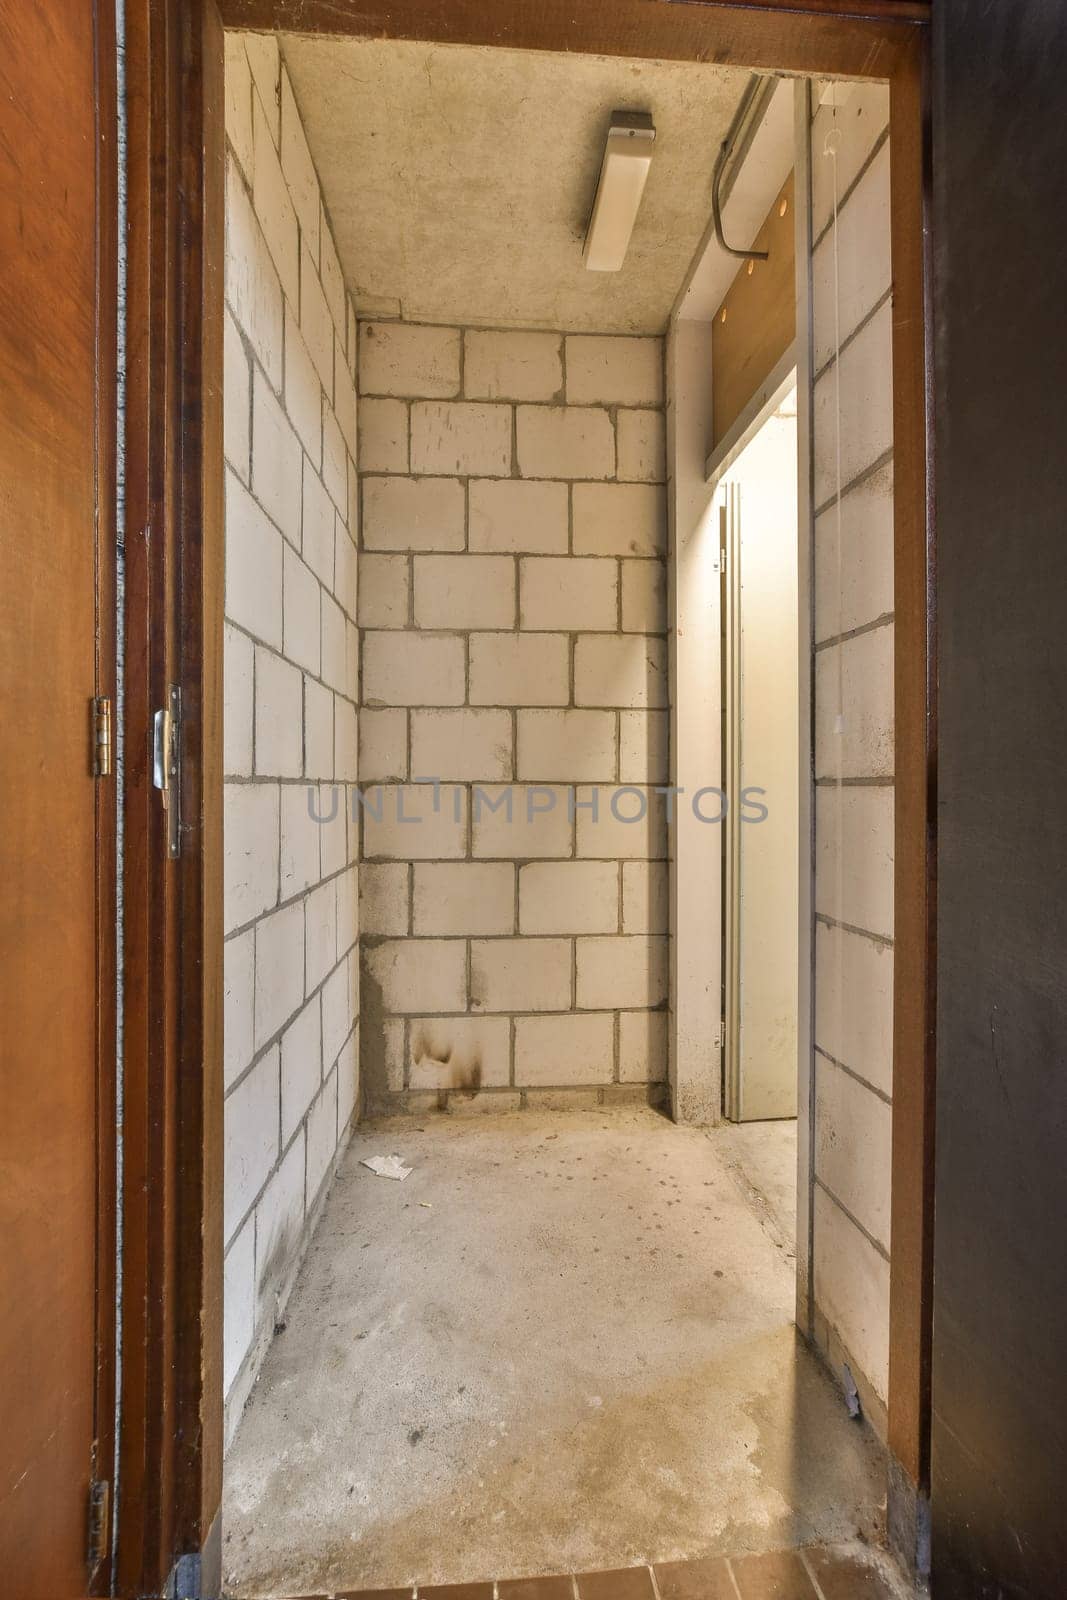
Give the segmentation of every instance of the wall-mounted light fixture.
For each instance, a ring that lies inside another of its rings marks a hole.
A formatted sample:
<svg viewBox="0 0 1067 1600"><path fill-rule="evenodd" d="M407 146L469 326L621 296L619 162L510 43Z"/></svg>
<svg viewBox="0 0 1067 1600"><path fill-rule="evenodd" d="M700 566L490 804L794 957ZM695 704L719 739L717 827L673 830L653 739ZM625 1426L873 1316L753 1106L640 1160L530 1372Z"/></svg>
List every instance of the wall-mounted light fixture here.
<svg viewBox="0 0 1067 1600"><path fill-rule="evenodd" d="M598 185L582 257L586 268L593 271L612 272L620 270L624 262L648 175L656 133L652 118L648 113L616 111L612 113Z"/></svg>

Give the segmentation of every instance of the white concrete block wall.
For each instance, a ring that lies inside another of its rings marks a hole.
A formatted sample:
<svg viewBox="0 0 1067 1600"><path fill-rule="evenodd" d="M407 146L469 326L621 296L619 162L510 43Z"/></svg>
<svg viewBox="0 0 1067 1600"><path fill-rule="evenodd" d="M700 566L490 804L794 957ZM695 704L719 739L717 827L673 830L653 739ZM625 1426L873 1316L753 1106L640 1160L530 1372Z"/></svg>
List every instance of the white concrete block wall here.
<svg viewBox="0 0 1067 1600"><path fill-rule="evenodd" d="M357 1099L359 990L357 865L344 804L328 828L309 815L309 784L320 816L330 815L333 782L356 778L358 681L355 329L298 108L274 39L230 34L226 45L227 205L225 377L226 527L225 747L225 907L226 1153L225 1376L228 1438L232 1435L354 1119Z"/></svg>
<svg viewBox="0 0 1067 1600"><path fill-rule="evenodd" d="M814 572L815 952L814 1036L815 1050L813 1241L814 1325L816 1337L836 1367L848 1362L873 1425L884 1430L888 1374L893 947L894 761L893 694L893 511L888 89L863 84L837 107L817 107L811 125L812 220ZM837 190L836 269L833 220L835 167ZM838 503L838 414L840 419L841 499Z"/></svg>
<svg viewBox="0 0 1067 1600"><path fill-rule="evenodd" d="M666 804L653 787L666 782L666 664L664 352L661 340L364 322L359 328L362 690L361 732L362 1080L369 1107L576 1105L661 1096L666 1074ZM440 794L417 779L440 778Z"/></svg>

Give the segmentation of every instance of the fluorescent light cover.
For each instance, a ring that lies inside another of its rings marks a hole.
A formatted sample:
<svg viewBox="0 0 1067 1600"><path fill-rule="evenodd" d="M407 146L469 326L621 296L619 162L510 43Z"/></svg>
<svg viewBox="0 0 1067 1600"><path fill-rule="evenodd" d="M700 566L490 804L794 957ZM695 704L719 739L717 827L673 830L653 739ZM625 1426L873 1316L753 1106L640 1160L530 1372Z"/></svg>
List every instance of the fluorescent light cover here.
<svg viewBox="0 0 1067 1600"><path fill-rule="evenodd" d="M612 116L596 195L583 253L585 267L591 271L612 272L620 270L624 262L650 168L655 132L651 116L645 113L615 112Z"/></svg>

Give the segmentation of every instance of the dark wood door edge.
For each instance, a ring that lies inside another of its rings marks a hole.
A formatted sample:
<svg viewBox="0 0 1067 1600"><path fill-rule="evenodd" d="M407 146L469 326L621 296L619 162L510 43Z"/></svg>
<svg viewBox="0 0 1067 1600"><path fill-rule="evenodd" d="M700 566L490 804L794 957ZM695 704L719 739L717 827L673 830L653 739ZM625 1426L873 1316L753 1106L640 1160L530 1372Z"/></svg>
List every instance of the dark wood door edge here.
<svg viewBox="0 0 1067 1600"><path fill-rule="evenodd" d="M128 0L125 19L128 138L125 613L124 934L124 1026L123 1347L119 1487L118 1582L120 1594L158 1593L174 1490L168 1439L173 1434L173 1340L167 1329L172 1287L174 1084L168 1040L172 1010L166 1003L167 964L173 947L173 905L159 803L151 784L151 729L154 710L163 705L171 664L167 599L173 529L169 466L173 378L168 352L174 339L173 283L177 254L168 146L176 77L166 7L149 0Z"/></svg>
<svg viewBox="0 0 1067 1600"><path fill-rule="evenodd" d="M929 73L927 40L919 38L891 82L891 207L894 298L893 302L896 790L895 797L895 940L890 1307L889 1448L917 1488L926 1488L929 1469L931 1347L932 1332L936 877L936 603L932 449Z"/></svg>
<svg viewBox="0 0 1067 1600"><path fill-rule="evenodd" d="M121 1593L152 1593L180 1555L203 1548L221 1496L221 789L218 753L222 616L221 551L221 270L222 36L214 0L129 0L127 52L131 117L129 485L133 570L130 589L130 771L125 798L131 945L127 965L127 1071L134 1085L127 1134L125 1334ZM891 78L893 95L894 363L897 460L906 486L896 510L898 562L898 714L908 718L898 782L898 891L907 929L919 931L921 958L904 966L896 1003L894 1210L907 1208L920 1244L909 1249L907 1223L892 1286L890 1444L912 1478L921 1477L928 1443L928 1169L932 1154L932 802L933 788L932 535L928 417L925 180L929 149L923 86L927 8L878 0L859 6L820 0L778 6L687 0L617 0L576 8L567 0L532 7L510 0L417 0L374 7L355 0L342 11L323 0L223 0L221 21L230 26L331 31L736 64L829 76ZM147 785L145 719L168 665L177 662L191 708L184 801L190 825L173 883L162 873L158 819ZM168 939L180 954L165 971L159 954ZM153 549L139 534L152 523Z"/></svg>
<svg viewBox="0 0 1067 1600"><path fill-rule="evenodd" d="M119 1593L157 1594L180 1556L200 1549L220 1498L222 1441L221 871L222 373L223 38L214 0L128 0L125 20L128 122L127 396L126 862L124 1278ZM151 724L172 682L183 691L182 851L178 861L168 860L161 805L150 779Z"/></svg>
<svg viewBox="0 0 1067 1600"><path fill-rule="evenodd" d="M183 261L181 368L183 449L178 558L182 604L178 627L179 674L183 690L183 853L180 865L181 940L179 1076L182 1083L178 1213L189 1221L178 1233L178 1327L197 1326L200 1339L179 1344L178 1409L183 1422L177 1468L180 1497L176 1534L178 1551L200 1551L217 1516L222 1490L223 1416L223 858L222 854L224 525L223 369L225 232L224 38L215 0L198 0L186 43L182 77L182 232L191 242Z"/></svg>

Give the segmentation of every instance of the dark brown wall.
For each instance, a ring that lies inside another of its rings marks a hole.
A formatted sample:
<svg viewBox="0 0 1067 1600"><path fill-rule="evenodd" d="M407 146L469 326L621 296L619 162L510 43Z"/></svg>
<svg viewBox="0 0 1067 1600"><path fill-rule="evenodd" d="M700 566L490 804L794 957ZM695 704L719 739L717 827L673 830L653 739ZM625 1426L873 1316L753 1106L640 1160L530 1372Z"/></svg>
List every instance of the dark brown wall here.
<svg viewBox="0 0 1067 1600"><path fill-rule="evenodd" d="M941 0L935 7L934 117L940 682L939 984L932 1508L935 1600L1056 1600L1067 1592L1067 1242L1067 429L1064 391L1067 378L1067 145L1063 82L1067 37L1066 0Z"/></svg>

